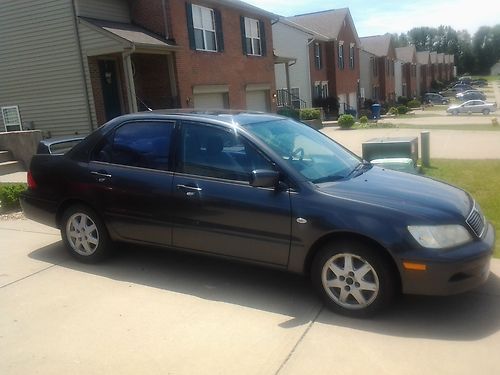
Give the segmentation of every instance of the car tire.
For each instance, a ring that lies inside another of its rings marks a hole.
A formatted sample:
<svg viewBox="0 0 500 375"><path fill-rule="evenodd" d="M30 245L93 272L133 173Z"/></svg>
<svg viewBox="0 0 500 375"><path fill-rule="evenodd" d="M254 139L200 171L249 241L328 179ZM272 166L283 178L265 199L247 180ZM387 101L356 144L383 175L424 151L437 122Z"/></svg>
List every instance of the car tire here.
<svg viewBox="0 0 500 375"><path fill-rule="evenodd" d="M459 114L458 110L453 110L452 113L452 115L457 116Z"/></svg>
<svg viewBox="0 0 500 375"><path fill-rule="evenodd" d="M375 314L390 304L396 294L397 288L396 275L386 258L378 248L373 248L361 242L338 242L334 241L328 243L319 250L313 261L311 271L312 284L328 308L338 313L353 317L368 317Z"/></svg>
<svg viewBox="0 0 500 375"><path fill-rule="evenodd" d="M443 106L444 105L448 104L448 101L444 100L442 102Z"/></svg>
<svg viewBox="0 0 500 375"><path fill-rule="evenodd" d="M482 115L489 115L490 111L489 109L483 109L482 113L484 114Z"/></svg>
<svg viewBox="0 0 500 375"><path fill-rule="evenodd" d="M60 228L63 241L68 252L77 259L82 262L89 263L96 263L104 259L110 255L111 251L111 242L106 228L99 215L89 208L83 205L75 205L68 208L62 216Z"/></svg>

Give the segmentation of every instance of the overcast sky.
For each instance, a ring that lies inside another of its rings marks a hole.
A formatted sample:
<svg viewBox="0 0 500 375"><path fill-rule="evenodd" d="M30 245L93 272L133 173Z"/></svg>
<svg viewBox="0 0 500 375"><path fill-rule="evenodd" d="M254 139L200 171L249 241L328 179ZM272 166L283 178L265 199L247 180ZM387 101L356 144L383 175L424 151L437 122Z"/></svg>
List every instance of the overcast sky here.
<svg viewBox="0 0 500 375"><path fill-rule="evenodd" d="M414 27L425 26L436 27L440 25L449 25L458 30L466 29L472 34L481 26L485 25L490 26L500 23L500 0L477 1L467 0L416 0L412 1L356 0L345 1L315 0L243 0L249 3L279 15L287 16L324 10L348 7L353 18L359 36L364 36L380 34L405 32Z"/></svg>

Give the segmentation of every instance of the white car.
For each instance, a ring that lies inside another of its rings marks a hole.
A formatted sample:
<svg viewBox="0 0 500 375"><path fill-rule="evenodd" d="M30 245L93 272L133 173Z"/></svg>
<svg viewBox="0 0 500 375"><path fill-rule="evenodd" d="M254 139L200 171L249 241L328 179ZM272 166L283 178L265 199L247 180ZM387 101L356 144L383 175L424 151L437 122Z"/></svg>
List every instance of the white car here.
<svg viewBox="0 0 500 375"><path fill-rule="evenodd" d="M476 113L481 113L487 116L491 112L495 112L497 107L496 103L489 103L482 100L470 100L458 105L452 105L447 109L447 113L451 113L453 115L457 115L461 113L469 113L467 114Z"/></svg>

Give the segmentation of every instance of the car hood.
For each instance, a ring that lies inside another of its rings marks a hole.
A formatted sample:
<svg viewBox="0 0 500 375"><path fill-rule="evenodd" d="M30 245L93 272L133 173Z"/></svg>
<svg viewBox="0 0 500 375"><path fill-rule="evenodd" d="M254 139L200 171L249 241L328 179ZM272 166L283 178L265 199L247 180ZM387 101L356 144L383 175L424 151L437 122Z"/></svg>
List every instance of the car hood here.
<svg viewBox="0 0 500 375"><path fill-rule="evenodd" d="M347 199L366 204L389 208L408 216L425 218L432 221L447 218L467 217L472 207L472 200L466 192L451 185L425 177L376 167L373 167L364 173L348 180L322 184L317 185L322 193L342 199Z"/></svg>

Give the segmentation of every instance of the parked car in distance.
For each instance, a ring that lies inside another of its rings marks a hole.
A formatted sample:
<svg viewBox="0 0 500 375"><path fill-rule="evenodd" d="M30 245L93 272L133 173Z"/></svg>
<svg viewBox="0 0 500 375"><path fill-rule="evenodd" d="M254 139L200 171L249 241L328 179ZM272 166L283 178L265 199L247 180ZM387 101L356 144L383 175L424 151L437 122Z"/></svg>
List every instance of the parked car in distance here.
<svg viewBox="0 0 500 375"><path fill-rule="evenodd" d="M488 81L487 80L482 78L477 78L479 79L473 80L469 83L473 86L480 87L484 87L488 85Z"/></svg>
<svg viewBox="0 0 500 375"><path fill-rule="evenodd" d="M455 97L458 92L460 92L453 88L449 88L447 89L439 92L440 95L446 97Z"/></svg>
<svg viewBox="0 0 500 375"><path fill-rule="evenodd" d="M497 107L496 103L489 103L482 100L470 100L458 105L452 105L445 111L453 115L457 115L461 113L466 113L470 114L475 113L481 113L487 116L491 112L495 112Z"/></svg>
<svg viewBox="0 0 500 375"><path fill-rule="evenodd" d="M164 113L150 112L119 117L102 126L64 154L38 154L33 157L28 172L28 188L20 200L26 217L60 229L63 241L70 254L81 262L96 262L109 255L116 241L149 245L249 262L310 276L313 285L328 307L335 311L352 316L369 316L388 304L399 293L445 295L463 292L484 283L488 276L495 233L471 195L461 189L424 177L377 167L361 159L322 133L292 119L269 114L219 112L187 113L179 111Z"/></svg>
<svg viewBox="0 0 500 375"><path fill-rule="evenodd" d="M476 90L468 90L463 92L456 95L456 98L461 101L476 100L486 100L486 96L483 92Z"/></svg>
<svg viewBox="0 0 500 375"><path fill-rule="evenodd" d="M450 100L447 98L439 94L435 93L425 93L423 97L423 101L424 103L435 104L442 104L444 105L449 104Z"/></svg>
<svg viewBox="0 0 500 375"><path fill-rule="evenodd" d="M458 93L461 92L468 90L472 90L474 89L471 85L462 83L457 83L450 88L454 90Z"/></svg>

